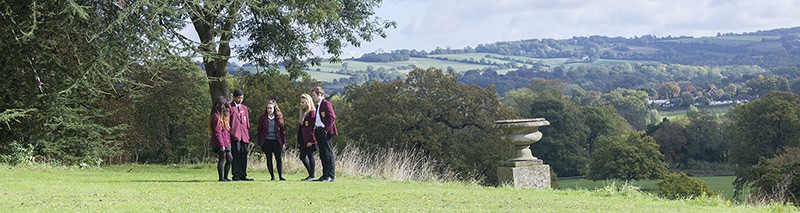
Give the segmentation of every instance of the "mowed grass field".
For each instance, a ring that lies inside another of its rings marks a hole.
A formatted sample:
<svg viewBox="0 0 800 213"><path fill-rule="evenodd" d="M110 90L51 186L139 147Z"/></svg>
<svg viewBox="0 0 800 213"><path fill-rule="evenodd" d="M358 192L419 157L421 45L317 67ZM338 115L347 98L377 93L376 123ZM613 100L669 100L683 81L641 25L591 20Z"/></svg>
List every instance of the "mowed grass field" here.
<svg viewBox="0 0 800 213"><path fill-rule="evenodd" d="M682 110L677 110L663 111L659 110L659 115L660 119L667 118L671 120L683 117L687 117L686 116L688 109L684 109ZM723 116L730 110L732 106L731 105L727 105L725 106L711 107L701 108L698 110L702 111L706 111L711 112L717 115L718 116Z"/></svg>
<svg viewBox="0 0 800 213"><path fill-rule="evenodd" d="M688 38L684 38L669 40L666 42L689 43L709 43L730 46L738 46L751 44L755 43L760 42L764 39L779 39L779 36L722 36L718 37L708 37Z"/></svg>
<svg viewBox="0 0 800 213"><path fill-rule="evenodd" d="M155 211L188 212L276 212L420 212L462 211L499 212L715 212L736 212L797 211L794 207L773 205L769 206L730 205L718 199L684 200L666 200L644 193L607 190L558 190L516 189L504 187L488 187L471 184L403 181L389 181L367 177L339 176L334 183L308 182L299 181L303 174L286 174L288 181L268 181L268 176L264 170L250 170L249 175L256 181L248 182L218 182L212 165L117 165L91 168L40 166L13 167L0 165L0 203L3 212L35 212L44 211L67 212L151 212Z"/></svg>
<svg viewBox="0 0 800 213"><path fill-rule="evenodd" d="M383 62L365 62L350 60L343 60L342 63L324 63L320 66L309 67L310 70L318 70L324 72L334 72L343 68L343 63L347 63L347 70L362 71L367 70L367 66L371 66L375 69L382 67L387 70L391 68L413 65L419 68L425 69L431 67L433 67L445 70L449 67L453 68L457 71L461 72L469 70L485 68L492 66L457 62L427 58L411 58L407 61ZM408 72L410 70L404 70L404 72Z"/></svg>
<svg viewBox="0 0 800 213"><path fill-rule="evenodd" d="M514 60L529 61L550 66L561 66L563 65L568 67L604 64L614 64L641 63L644 61L623 60L601 59L591 63L578 63L564 64L570 58L536 58L517 56L507 56L491 53L464 53L462 54L447 54L429 55L428 58L411 58L407 61L383 62L364 62L346 59L339 63L334 63L324 62L319 66L313 66L309 67L304 70L313 78L323 82L330 82L335 79L348 78L352 76L348 75L335 73L341 70L346 66L347 70L358 72L366 71L370 66L374 69L382 68L386 70L394 68L400 73L407 74L410 70L411 64L415 67L426 69L431 67L446 70L450 67L459 72L494 67L498 67L494 65L485 65L452 61L453 60L473 59L477 61L483 59L489 62L495 62L498 64L515 63L521 66L527 64L508 60L496 59L499 58L508 57ZM241 68L250 72L257 72L256 68L251 65ZM497 71L500 75L517 69L506 69ZM489 58L485 55L490 55L498 58ZM284 69L282 73L286 73Z"/></svg>
<svg viewBox="0 0 800 213"><path fill-rule="evenodd" d="M711 176L709 177L694 177L709 184L709 187L725 199L733 200L733 194L734 188L732 184L736 176ZM611 181L594 181L582 179L575 179L573 180L563 180L559 181L559 187L563 189L585 189L590 190L603 188L605 186L611 184ZM630 184L641 188L641 190L654 193L658 193L658 188L655 183L662 181L660 180L642 180L630 182ZM740 197L745 197L749 193L749 189L745 189L744 194ZM619 182L615 184L624 184L624 182L620 183Z"/></svg>

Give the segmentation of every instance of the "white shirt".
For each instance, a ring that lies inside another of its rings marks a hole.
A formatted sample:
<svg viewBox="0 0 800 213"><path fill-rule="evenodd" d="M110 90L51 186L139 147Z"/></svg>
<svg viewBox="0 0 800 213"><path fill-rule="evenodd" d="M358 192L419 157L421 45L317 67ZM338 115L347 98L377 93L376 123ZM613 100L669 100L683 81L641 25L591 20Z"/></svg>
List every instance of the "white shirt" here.
<svg viewBox="0 0 800 213"><path fill-rule="evenodd" d="M320 114L320 106L322 102L325 99L319 99L321 100L317 103L316 118L315 125L316 127L320 127L325 128L325 124L322 122Z"/></svg>

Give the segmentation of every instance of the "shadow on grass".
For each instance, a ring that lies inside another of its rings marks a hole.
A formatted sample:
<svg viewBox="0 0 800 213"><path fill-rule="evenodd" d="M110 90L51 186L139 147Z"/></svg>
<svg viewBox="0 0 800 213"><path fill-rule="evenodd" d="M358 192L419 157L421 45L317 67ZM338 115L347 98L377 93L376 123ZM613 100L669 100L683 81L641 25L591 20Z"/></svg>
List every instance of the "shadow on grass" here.
<svg viewBox="0 0 800 213"><path fill-rule="evenodd" d="M126 181L111 181L114 182L129 182L148 183L192 183L211 182L219 182L221 181L213 180L130 180Z"/></svg>

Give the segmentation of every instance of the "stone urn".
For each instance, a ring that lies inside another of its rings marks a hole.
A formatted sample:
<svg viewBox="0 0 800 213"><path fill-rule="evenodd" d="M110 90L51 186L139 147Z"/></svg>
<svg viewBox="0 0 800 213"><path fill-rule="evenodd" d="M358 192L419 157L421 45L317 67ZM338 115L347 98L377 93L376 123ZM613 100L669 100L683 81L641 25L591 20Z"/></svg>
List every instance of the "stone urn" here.
<svg viewBox="0 0 800 213"><path fill-rule="evenodd" d="M543 136L538 127L551 125L543 118L535 118L533 119L500 120L495 122L494 128L501 130L503 135L500 138L509 144L513 149L511 158L503 162L498 169L498 179L501 184L509 184L518 188L550 188L550 175L549 166L544 164L541 160L533 156L530 149L530 145L540 140Z"/></svg>
<svg viewBox="0 0 800 213"><path fill-rule="evenodd" d="M526 162L542 164L542 161L533 156L530 149L530 145L539 141L542 137L542 133L537 129L542 126L548 126L550 123L543 118L535 118L533 119L500 120L495 122L494 128L500 129L503 134L500 138L512 146L513 149L512 158L507 160L506 164L522 163Z"/></svg>

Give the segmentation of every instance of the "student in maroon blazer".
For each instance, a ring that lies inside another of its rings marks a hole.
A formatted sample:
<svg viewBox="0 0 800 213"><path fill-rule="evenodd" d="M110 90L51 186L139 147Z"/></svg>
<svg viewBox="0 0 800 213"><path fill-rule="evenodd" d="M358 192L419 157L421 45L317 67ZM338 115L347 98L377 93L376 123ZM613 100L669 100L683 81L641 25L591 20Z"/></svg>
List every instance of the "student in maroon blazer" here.
<svg viewBox="0 0 800 213"><path fill-rule="evenodd" d="M298 141L298 147L300 151L300 155L299 156L301 161L307 170L309 176L301 180L309 181L314 180L315 161L313 152L317 150L317 140L314 134L315 111L313 106L312 99L309 94L302 94L300 100L301 116L300 114L299 126L297 134Z"/></svg>
<svg viewBox="0 0 800 213"><path fill-rule="evenodd" d="M231 103L230 110L231 138L233 161L232 169L233 177L233 181L251 181L254 179L247 178L247 159L249 152L250 138L249 134L250 130L249 115L249 110L246 106L242 104L244 97L243 91L237 88L233 94L233 102Z"/></svg>
<svg viewBox="0 0 800 213"><path fill-rule="evenodd" d="M218 154L218 161L217 168L219 179L219 181L232 181L227 178L231 165L232 158L231 151L231 147L229 131L230 127L229 120L229 112L227 99L223 96L219 96L214 101L210 117L210 128L212 132L210 140L210 144L213 152Z"/></svg>
<svg viewBox="0 0 800 213"><path fill-rule="evenodd" d="M319 144L319 153L323 168L323 175L315 181L333 182L335 175L335 156L332 144L332 138L339 135L335 124L336 116L334 112L332 104L327 100L325 100L325 93L322 87L316 86L312 92L312 97L317 106L315 124L315 136Z"/></svg>
<svg viewBox="0 0 800 213"><path fill-rule="evenodd" d="M283 116L275 100L270 100L265 108L264 112L260 117L258 127L257 139L262 151L266 156L267 166L272 180L275 180L274 172L272 164L272 156L274 154L279 177L279 180L285 181L282 175L283 168L282 163L282 153L285 146L286 138L285 125Z"/></svg>

